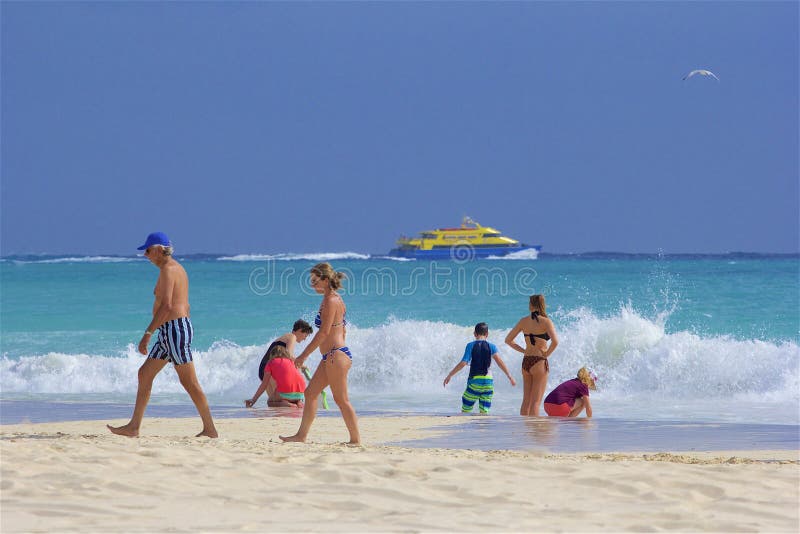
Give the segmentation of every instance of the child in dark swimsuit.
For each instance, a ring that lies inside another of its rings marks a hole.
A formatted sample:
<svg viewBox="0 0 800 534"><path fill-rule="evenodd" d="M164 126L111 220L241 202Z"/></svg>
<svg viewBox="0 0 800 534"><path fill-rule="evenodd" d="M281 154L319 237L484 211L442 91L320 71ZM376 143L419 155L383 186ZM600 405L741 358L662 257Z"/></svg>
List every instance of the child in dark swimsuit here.
<svg viewBox="0 0 800 534"><path fill-rule="evenodd" d="M493 379L489 369L493 359L508 378L513 387L517 384L509 372L505 364L499 355L495 345L487 341L488 333L488 325L482 322L476 325L474 331L475 341L468 343L462 359L452 370L443 381L445 388L452 377L468 364L470 364L469 376L466 388L462 398L462 412L466 413L471 412L476 401L478 402L480 413L489 413L493 394Z"/></svg>

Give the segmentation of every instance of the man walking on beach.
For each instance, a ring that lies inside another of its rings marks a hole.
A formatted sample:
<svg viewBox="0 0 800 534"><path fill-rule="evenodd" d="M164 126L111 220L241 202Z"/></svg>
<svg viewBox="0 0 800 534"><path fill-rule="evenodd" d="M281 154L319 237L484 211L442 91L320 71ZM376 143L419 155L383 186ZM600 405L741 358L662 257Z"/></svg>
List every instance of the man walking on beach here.
<svg viewBox="0 0 800 534"><path fill-rule="evenodd" d="M138 371L138 389L134 411L129 423L119 427L107 426L112 433L132 437L137 437L151 391L153 380L170 360L173 364L181 383L189 394L202 419L203 429L197 436L218 437L210 412L206 397L196 377L190 345L193 337L188 296L188 277L183 267L172 257L173 249L167 236L159 231L149 235L144 245L138 247L151 262L159 268L160 272L154 291L153 317L138 345L138 351L146 356L149 341L157 329L158 337L147 358Z"/></svg>

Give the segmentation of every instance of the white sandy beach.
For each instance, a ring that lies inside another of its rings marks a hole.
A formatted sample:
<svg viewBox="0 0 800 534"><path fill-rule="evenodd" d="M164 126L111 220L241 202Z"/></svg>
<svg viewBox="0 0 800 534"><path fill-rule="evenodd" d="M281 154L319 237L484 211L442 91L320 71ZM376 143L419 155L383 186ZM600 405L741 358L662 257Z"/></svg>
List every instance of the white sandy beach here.
<svg viewBox="0 0 800 534"><path fill-rule="evenodd" d="M220 440L191 438L199 429L199 418L145 419L141 438L131 439L109 434L104 423L121 424L126 421L92 421L0 426L0 531L5 532L223 532L246 531L283 532L417 532L440 531L497 532L563 531L735 531L796 532L800 526L800 469L797 451L763 451L696 453L546 455L522 452L400 448L380 443L429 437L429 427L463 423L459 417L367 417L360 419L365 447L351 448L337 444L347 436L340 418L318 418L307 444L282 444L276 436L293 433L300 419L276 417L259 419L218 419Z"/></svg>

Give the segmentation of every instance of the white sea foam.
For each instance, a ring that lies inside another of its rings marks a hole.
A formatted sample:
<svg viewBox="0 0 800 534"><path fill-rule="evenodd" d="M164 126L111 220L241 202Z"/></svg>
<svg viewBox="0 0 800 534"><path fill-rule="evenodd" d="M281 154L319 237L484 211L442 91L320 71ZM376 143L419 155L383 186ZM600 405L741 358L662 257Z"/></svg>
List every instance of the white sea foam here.
<svg viewBox="0 0 800 534"><path fill-rule="evenodd" d="M599 391L592 394L598 414L624 416L639 415L644 418L713 419L723 413L725 420L742 422L765 421L798 424L800 399L800 351L796 343L733 339L725 336L703 337L690 332L665 333L665 316L650 320L625 307L612 317L598 317L588 310L577 310L554 319L559 329L560 344L551 359L548 389L572 377L581 366L590 366L599 376ZM445 390L442 386L443 377L459 361L466 343L472 339L472 327L440 322L393 320L373 328L348 327L348 344L355 357L349 380L354 397L373 409L450 412L458 402L467 372L463 370ZM131 344L122 354L102 355L49 353L16 359L0 358L0 395L50 398L61 395L81 396L102 394L104 398L131 402L137 387L136 373L143 359ZM205 350L195 350L196 369L201 383L213 403L234 405L253 394L258 384L256 368L267 345L241 346L229 341L217 341ZM512 389L500 371L495 368L495 412L515 414L521 393L520 387ZM170 365L159 376L154 386L154 403L164 399L186 401L186 397ZM519 382L521 355L502 343L508 330L492 330L489 337ZM317 355L309 361L316 368Z"/></svg>
<svg viewBox="0 0 800 534"><path fill-rule="evenodd" d="M285 253L269 255L270 254L241 254L233 256L225 256L217 258L220 261L233 261L242 262L265 261L271 260L280 261L289 261L300 260L324 262L340 260L365 260L370 259L369 255L352 252L331 252L327 253Z"/></svg>
<svg viewBox="0 0 800 534"><path fill-rule="evenodd" d="M65 257L42 259L27 259L23 260L17 259L12 260L16 263L25 264L32 263L49 264L72 263L122 263L135 261L139 258L131 257L103 256L85 256L83 257Z"/></svg>
<svg viewBox="0 0 800 534"><path fill-rule="evenodd" d="M399 257L393 256L373 256L372 259L385 260L404 262L416 261L416 258Z"/></svg>
<svg viewBox="0 0 800 534"><path fill-rule="evenodd" d="M538 250L534 248L530 248L502 256L490 256L485 259L491 260L536 260L539 254Z"/></svg>

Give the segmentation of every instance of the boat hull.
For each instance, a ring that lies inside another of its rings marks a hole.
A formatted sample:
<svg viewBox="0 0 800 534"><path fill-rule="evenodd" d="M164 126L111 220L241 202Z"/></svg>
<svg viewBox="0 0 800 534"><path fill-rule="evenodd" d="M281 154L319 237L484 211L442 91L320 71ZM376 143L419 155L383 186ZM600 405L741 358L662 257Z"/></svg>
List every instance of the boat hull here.
<svg viewBox="0 0 800 534"><path fill-rule="evenodd" d="M410 247L405 247L395 248L389 251L388 256L421 259L450 259L462 261L472 259L486 258L491 256L500 257L510 254L527 250L535 249L537 252L541 250L541 245L503 246L479 246L457 245L452 247L437 247L426 250Z"/></svg>

